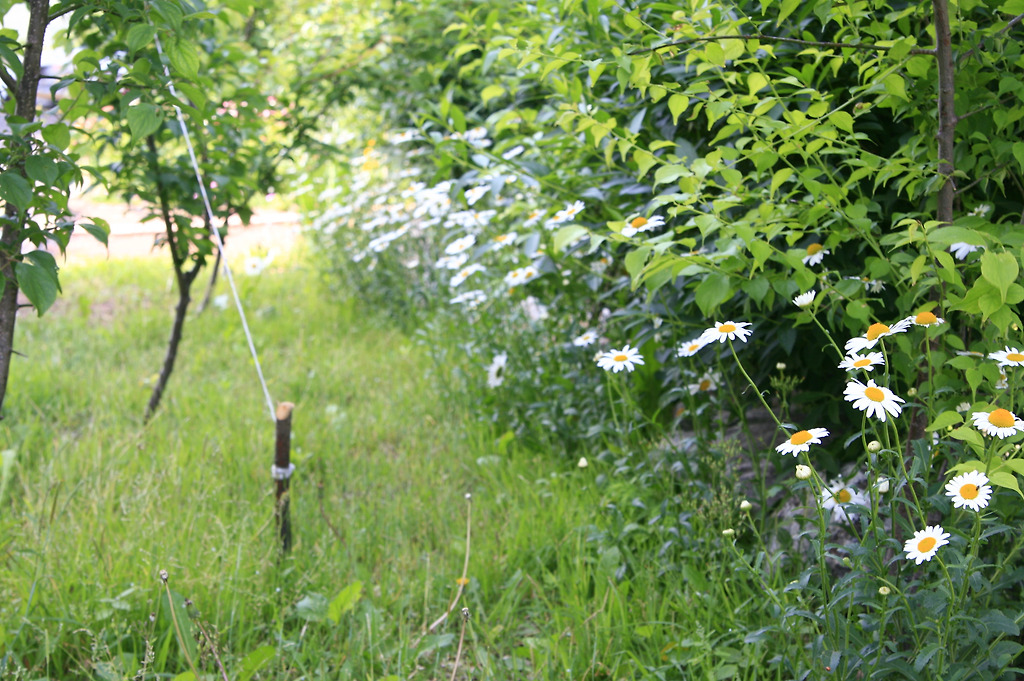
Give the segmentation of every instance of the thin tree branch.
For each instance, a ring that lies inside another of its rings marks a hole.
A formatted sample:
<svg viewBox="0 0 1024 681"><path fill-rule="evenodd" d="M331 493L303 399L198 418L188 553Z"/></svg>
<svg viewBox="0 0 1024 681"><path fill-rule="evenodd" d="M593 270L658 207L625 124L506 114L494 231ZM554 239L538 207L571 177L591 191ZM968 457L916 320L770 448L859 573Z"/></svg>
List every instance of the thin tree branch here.
<svg viewBox="0 0 1024 681"><path fill-rule="evenodd" d="M756 40L770 42L780 42L815 47L841 49L849 49L886 52L891 51L892 47L873 44L855 44L820 41L812 41L794 38L761 34L741 34L739 35L726 35L704 36L688 38L647 48L638 49L627 53L629 55L635 55L700 42L705 42L721 40ZM936 55L936 50L927 48L913 48L907 54L920 55Z"/></svg>
<svg viewBox="0 0 1024 681"><path fill-rule="evenodd" d="M987 173L977 178L965 186L956 188L954 194L957 196L968 191L982 181L989 178L997 172L1007 167L1008 163L1002 163L997 166Z"/></svg>
<svg viewBox="0 0 1024 681"><path fill-rule="evenodd" d="M1016 25L1024 21L1024 14L1021 14L1008 21L1006 25L995 34L997 36L1006 33ZM966 59L972 56L977 51L973 47L962 54L958 55L957 60Z"/></svg>
<svg viewBox="0 0 1024 681"><path fill-rule="evenodd" d="M18 87L17 81L4 69L0 69L0 78L7 87L11 92L15 92Z"/></svg>

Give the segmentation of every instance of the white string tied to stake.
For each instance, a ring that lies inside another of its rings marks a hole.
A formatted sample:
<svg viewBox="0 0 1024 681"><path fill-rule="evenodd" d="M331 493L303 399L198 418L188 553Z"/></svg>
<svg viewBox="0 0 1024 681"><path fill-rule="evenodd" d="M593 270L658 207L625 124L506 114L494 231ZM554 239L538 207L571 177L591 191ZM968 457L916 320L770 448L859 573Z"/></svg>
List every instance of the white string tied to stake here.
<svg viewBox="0 0 1024 681"><path fill-rule="evenodd" d="M241 323L271 417L276 421L274 404L269 392L254 343L232 274L227 262L227 253L218 229L214 224L214 215L206 187L183 114L177 104L172 104L188 151L210 226L210 231L222 255L224 273L229 285L240 317ZM155 44L164 73L168 80L168 89L175 98L179 96L174 86L158 34L155 34ZM291 476L290 469L284 479Z"/></svg>
<svg viewBox="0 0 1024 681"><path fill-rule="evenodd" d="M295 464L291 463L288 467L284 468L276 465L271 465L271 475L273 480L278 481L289 480L296 468Z"/></svg>

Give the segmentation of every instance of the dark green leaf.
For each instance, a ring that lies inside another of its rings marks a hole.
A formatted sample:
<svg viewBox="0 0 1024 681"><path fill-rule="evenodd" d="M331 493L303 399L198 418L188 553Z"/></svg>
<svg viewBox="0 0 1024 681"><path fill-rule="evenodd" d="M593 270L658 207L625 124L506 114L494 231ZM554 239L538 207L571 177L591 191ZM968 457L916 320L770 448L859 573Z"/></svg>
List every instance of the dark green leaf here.
<svg viewBox="0 0 1024 681"><path fill-rule="evenodd" d="M39 316L43 315L55 301L59 290L59 286L56 262L52 255L45 251L38 250L25 254L25 261L16 263L15 272L19 287L36 309Z"/></svg>

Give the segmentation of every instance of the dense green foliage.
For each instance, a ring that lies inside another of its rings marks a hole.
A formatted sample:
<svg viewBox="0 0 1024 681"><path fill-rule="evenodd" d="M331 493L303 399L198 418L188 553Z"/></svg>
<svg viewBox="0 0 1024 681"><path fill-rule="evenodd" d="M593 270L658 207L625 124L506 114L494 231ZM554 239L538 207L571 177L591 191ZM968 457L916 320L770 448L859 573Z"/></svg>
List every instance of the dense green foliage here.
<svg viewBox="0 0 1024 681"><path fill-rule="evenodd" d="M117 3L114 17L82 15L76 25L93 52L80 53L73 91L89 95L106 161L120 164L122 187L158 205L172 185L189 257L205 258L207 231L191 227L197 207L170 105L178 104L200 131L205 167L223 191L217 205L238 213L256 191L285 187L307 215L316 255L345 310L352 296L420 342L402 349L431 364L408 368L434 378L425 400L466 406L477 416L459 472L479 481L512 518L473 571L473 674L631 678L1013 678L1020 673L1021 440L1021 284L1024 208L1022 1L801 3L794 0L640 3L635 8L608 0L403 3L360 11L348 25L335 5L317 3L275 16L272 6L194 6L163 0L150 12ZM274 655L274 675L411 676L433 655L432 678L458 665L456 630L416 638L432 606L413 609L408 574L429 600L430 579L414 568L389 582L381 571L418 555L431 530L398 531L381 543L366 539L366 599L354 581L325 585L326 544L291 567L312 586L251 607L238 626L217 620L245 677L243 654ZM20 664L34 671L72 668L76 653L61 658L22 625L13 639L32 653ZM356 603L367 620L364 634L352 627L341 650L330 647ZM157 35L166 39L170 77L151 67ZM155 631L127 636L135 662ZM184 671L182 659L166 653L157 672ZM384 612L407 624L376 628L373 617ZM376 419L404 408L399 400L379 406ZM257 116L275 96L279 115ZM222 592L211 586L200 599L216 603ZM360 491L382 484L366 473ZM261 630L256 611L278 625Z"/></svg>

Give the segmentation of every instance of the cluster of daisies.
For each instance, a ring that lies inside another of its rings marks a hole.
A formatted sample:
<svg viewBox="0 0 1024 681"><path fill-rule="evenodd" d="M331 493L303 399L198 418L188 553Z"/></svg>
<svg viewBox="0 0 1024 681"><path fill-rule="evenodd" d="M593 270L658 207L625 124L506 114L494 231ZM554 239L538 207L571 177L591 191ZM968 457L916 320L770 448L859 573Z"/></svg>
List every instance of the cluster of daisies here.
<svg viewBox="0 0 1024 681"><path fill-rule="evenodd" d="M945 322L932 312L924 311L890 325L879 323L872 324L864 335L850 339L845 345L846 355L838 367L849 372L861 371L870 372L886 363L882 352L870 352L883 338L908 331L912 328L936 326ZM844 399L852 403L853 407L882 422L900 415L904 401L887 387L876 384L872 378L865 383L854 378L849 380L844 391ZM980 471L973 470L953 477L945 486L945 493L951 500L955 508L963 508L978 512L987 506L992 494L988 477ZM1024 422L1008 410L998 407L990 411L973 411L973 425L987 436L1003 439L1024 431ZM933 558L940 547L947 544L950 535L939 525L931 525L917 531L904 544L907 559L920 564ZM868 501L865 495L840 482L822 489L822 506L831 512L834 520L846 517L845 505L865 505ZM793 433L789 439L776 447L778 453L796 455L809 452L812 445L819 444L830 434L826 428L811 428ZM999 366L1024 366L1024 353L1008 346L1002 351L989 353L988 357L999 362ZM810 466L798 465L797 477L805 479L811 476ZM880 478L875 487L881 493L888 492L888 481Z"/></svg>
<svg viewBox="0 0 1024 681"><path fill-rule="evenodd" d="M873 323L862 336L852 338L845 343L846 354L837 367L849 373L864 371L869 374L879 367L885 367L885 354L874 349L884 338L906 332L915 327L934 327L945 322L928 310L890 324ZM904 400L887 387L876 383L874 379L861 380L850 377L844 391L844 399L867 417L883 422L900 416ZM963 508L978 512L987 506L992 493L988 477L981 471L973 470L953 477L944 487L955 508ZM681 357L693 356L710 344L735 341L746 342L752 333L749 322L726 321L716 323L698 336L679 345L676 354ZM869 498L841 480L822 488L821 505L836 522L853 517L846 508L868 505ZM1024 422L1006 408L996 408L989 411L973 411L973 425L985 435L1002 439L1024 432ZM917 531L904 545L908 559L920 564L932 558L940 547L948 543L949 536L939 524ZM782 455L808 454L812 445L820 445L830 434L827 428L815 427L796 431L775 449ZM599 367L611 372L630 371L645 361L638 350L628 344L621 349L612 349L598 354L595 359ZM989 353L988 357L998 362L1000 367L1024 366L1024 353L1017 348L1006 346L1004 350ZM814 302L814 290L799 295L793 302L800 307L806 307ZM809 479L813 473L809 465L799 464L795 475L801 479ZM883 494L889 490L889 479L879 478L874 489ZM577 345L587 345L597 337L588 331L589 336L581 336L573 342Z"/></svg>

